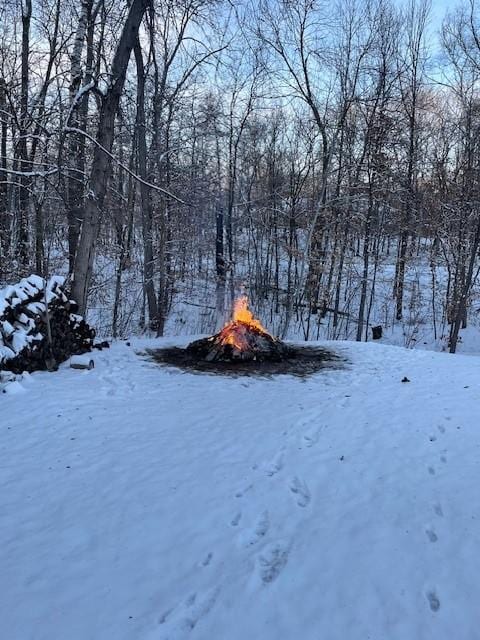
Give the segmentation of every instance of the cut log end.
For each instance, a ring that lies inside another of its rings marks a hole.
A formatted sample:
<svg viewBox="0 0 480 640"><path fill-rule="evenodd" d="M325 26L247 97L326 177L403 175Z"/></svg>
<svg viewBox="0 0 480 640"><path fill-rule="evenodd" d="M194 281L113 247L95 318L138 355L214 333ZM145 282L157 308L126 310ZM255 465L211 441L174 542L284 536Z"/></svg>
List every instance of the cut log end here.
<svg viewBox="0 0 480 640"><path fill-rule="evenodd" d="M94 360L88 356L84 355L73 355L70 360L70 367L74 369L92 370L94 367Z"/></svg>

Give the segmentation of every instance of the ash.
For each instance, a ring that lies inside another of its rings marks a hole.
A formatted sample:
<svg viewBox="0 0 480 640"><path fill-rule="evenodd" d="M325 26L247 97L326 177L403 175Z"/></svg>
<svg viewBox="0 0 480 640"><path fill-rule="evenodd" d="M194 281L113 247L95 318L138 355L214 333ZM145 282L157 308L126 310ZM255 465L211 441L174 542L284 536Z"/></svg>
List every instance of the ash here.
<svg viewBox="0 0 480 640"><path fill-rule="evenodd" d="M323 370L340 369L346 367L347 361L331 350L320 347L308 347L288 345L287 355L282 359L277 361L261 360L215 361L207 361L188 348L173 347L160 349L147 349L147 355L156 362L162 365L170 365L187 372L234 377L250 376L257 377L272 377L278 375L290 375L303 378Z"/></svg>

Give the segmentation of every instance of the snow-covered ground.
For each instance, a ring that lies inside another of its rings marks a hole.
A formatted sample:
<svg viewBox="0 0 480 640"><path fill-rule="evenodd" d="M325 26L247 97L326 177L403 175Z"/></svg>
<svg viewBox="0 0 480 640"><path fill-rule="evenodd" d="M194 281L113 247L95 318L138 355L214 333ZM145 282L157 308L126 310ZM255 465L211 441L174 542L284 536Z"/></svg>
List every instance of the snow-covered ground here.
<svg viewBox="0 0 480 640"><path fill-rule="evenodd" d="M480 636L480 495L478 484L480 468L480 358L404 349L371 343L329 343L350 362L343 370L324 370L304 380L283 375L270 379L193 375L160 366L136 354L144 347L166 342L134 341L130 347L122 342L95 356L96 369L82 372L63 367L55 374L38 373L10 386L0 398L0 639L16 640L474 640Z"/></svg>

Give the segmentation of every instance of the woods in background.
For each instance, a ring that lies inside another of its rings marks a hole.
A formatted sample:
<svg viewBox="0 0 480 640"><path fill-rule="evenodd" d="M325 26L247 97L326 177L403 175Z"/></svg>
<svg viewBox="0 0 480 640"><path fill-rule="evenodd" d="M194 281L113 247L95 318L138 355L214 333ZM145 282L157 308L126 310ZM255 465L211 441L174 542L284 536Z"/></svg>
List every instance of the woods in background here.
<svg viewBox="0 0 480 640"><path fill-rule="evenodd" d="M185 324L190 308L198 320L190 331L209 331L225 320L233 298L245 284L254 304L282 337L368 339L372 323L400 328L409 345L422 322L454 352L462 329L476 317L475 296L480 238L480 83L480 19L474 0L451 11L439 25L431 24L429 4L414 0L401 7L387 0L320 2L314 0L243 2L212 0L63 0L3 0L0 4L0 285L34 272L44 277L54 272L69 274L72 293L83 311L96 314L104 332L120 336L140 326L162 336L170 316Z"/></svg>

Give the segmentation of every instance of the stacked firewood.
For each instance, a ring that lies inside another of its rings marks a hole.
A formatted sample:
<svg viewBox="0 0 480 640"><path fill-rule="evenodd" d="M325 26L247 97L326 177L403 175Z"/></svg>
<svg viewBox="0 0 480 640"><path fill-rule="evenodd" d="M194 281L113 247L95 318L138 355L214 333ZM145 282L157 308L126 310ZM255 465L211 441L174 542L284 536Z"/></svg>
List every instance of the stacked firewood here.
<svg viewBox="0 0 480 640"><path fill-rule="evenodd" d="M17 284L0 290L0 370L10 371L16 373L38 370L53 370L72 355L84 353L92 349L95 332L77 312L78 308L77 304L67 296L64 287L64 279L56 275L47 281L35 274L22 280Z"/></svg>

